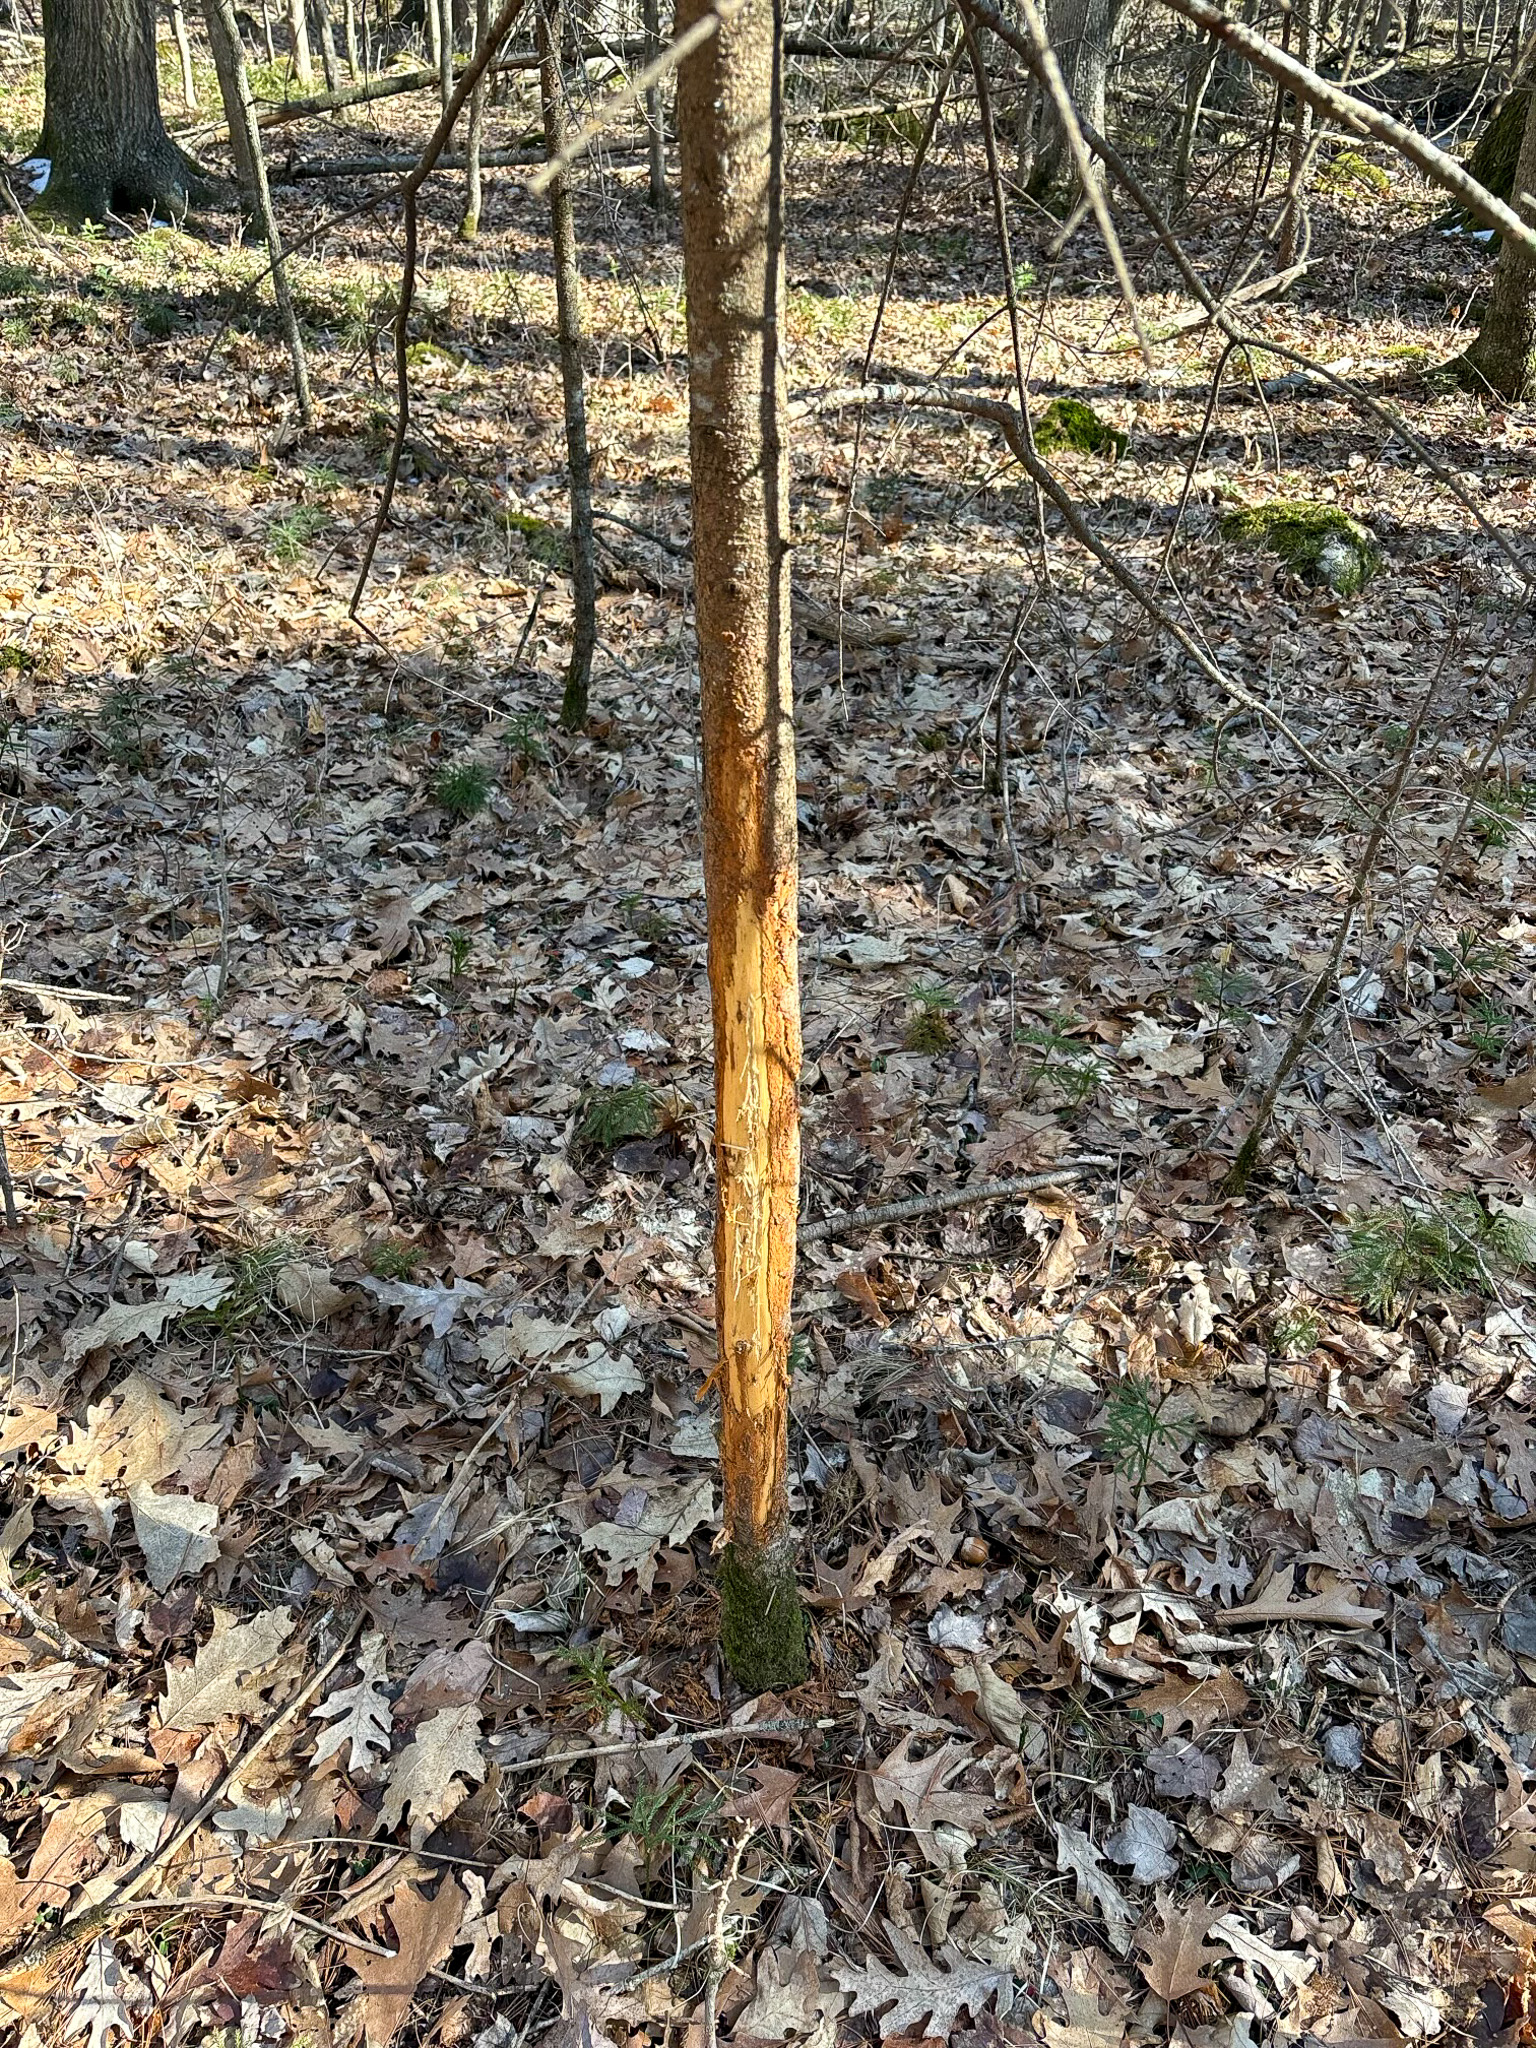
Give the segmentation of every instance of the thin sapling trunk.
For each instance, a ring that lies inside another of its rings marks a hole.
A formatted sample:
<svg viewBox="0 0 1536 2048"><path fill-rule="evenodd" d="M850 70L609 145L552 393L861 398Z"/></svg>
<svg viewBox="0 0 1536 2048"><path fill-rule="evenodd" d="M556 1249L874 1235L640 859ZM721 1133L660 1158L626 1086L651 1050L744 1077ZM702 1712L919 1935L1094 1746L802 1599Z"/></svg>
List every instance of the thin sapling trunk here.
<svg viewBox="0 0 1536 2048"><path fill-rule="evenodd" d="M796 801L790 652L789 523L780 327L784 294L781 31L775 0L748 0L679 68L677 109L690 376L690 427L695 604L702 700L704 851L715 1062L716 1298L725 1548L720 1572L722 1650L739 1683L753 1692L796 1684L807 1675L807 1650L787 1504L790 1319L798 1210L800 1026L798 980ZM676 27L680 35L709 12L709 0L681 0Z"/></svg>
<svg viewBox="0 0 1536 2048"><path fill-rule="evenodd" d="M586 425L580 277L569 173L561 172L549 186L559 348L569 480L571 561L574 607L572 651L565 681L559 724L567 731L580 731L587 721L590 678L596 644L596 555L589 452ZM559 0L543 0L536 16L545 147L549 158L557 157L565 145L564 90L561 69L561 11Z"/></svg>

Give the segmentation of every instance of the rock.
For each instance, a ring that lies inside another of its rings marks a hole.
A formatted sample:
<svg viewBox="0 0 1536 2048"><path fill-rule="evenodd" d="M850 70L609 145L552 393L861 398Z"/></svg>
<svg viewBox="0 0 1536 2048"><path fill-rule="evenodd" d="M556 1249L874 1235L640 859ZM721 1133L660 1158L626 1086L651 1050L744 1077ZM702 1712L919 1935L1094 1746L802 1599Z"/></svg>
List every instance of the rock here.
<svg viewBox="0 0 1536 2048"><path fill-rule="evenodd" d="M1080 400L1063 397L1052 400L1032 426L1035 448L1043 456L1066 450L1103 456L1112 460L1124 456L1128 443L1128 435L1101 419L1091 406Z"/></svg>
<svg viewBox="0 0 1536 2048"><path fill-rule="evenodd" d="M1263 549L1276 555L1297 573L1329 587L1341 596L1351 596L1362 590L1382 566L1382 552L1367 527L1337 506L1301 500L1278 499L1259 505L1235 509L1224 516L1220 527L1224 538L1245 549Z"/></svg>

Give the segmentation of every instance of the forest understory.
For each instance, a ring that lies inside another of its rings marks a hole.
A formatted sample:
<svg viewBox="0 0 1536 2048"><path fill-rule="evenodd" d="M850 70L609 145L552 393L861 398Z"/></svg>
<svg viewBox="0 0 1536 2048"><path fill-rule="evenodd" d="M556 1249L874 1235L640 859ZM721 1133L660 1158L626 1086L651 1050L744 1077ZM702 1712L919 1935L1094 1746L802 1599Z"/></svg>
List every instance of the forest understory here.
<svg viewBox="0 0 1536 2048"><path fill-rule="evenodd" d="M1492 264L1396 162L1321 180L1308 275L1244 322L1406 414L1463 499L1391 427L1280 358L1231 359L1205 428L1220 343L1149 239L1121 220L1156 361L1142 363L1094 231L1013 251L1033 403L1084 401L1126 444L1048 455L1088 519L1247 699L1222 692L1047 511L983 418L823 398L858 383L908 170L802 131L790 152L789 324L802 877L806 1219L1033 1174L1035 1191L806 1237L797 1306L792 1454L815 1676L795 1694L744 1703L716 1652L709 1031L688 575L687 372L675 223L651 214L634 158L605 163L579 194L603 587L590 729L556 727L571 608L547 211L513 172L491 171L481 239L458 242L459 178L427 184L405 465L356 620L348 614L393 432L394 206L325 227L353 187L275 177L320 421L299 433L259 253L226 217L87 238L0 224L1 1118L17 1216L0 1235L8 1342L0 1655L0 1993L21 2039L354 2043L954 2041L1078 2048L1525 2039L1536 1922L1536 1198L1530 717L1488 746L1532 676L1536 412L1485 406L1446 378ZM1010 397L1013 358L980 148L944 130L909 215L872 372ZM1370 529L1381 571L1346 597L1243 541L1230 516L1280 499L1335 506ZM1332 948L1371 833L1400 782L1331 990L1243 1195L1222 1192L1253 1107ZM292 156L420 148L420 105L394 101ZM1203 272L1232 259L1241 201L1216 177L1178 224ZM7 55L6 140L36 123L37 80Z"/></svg>

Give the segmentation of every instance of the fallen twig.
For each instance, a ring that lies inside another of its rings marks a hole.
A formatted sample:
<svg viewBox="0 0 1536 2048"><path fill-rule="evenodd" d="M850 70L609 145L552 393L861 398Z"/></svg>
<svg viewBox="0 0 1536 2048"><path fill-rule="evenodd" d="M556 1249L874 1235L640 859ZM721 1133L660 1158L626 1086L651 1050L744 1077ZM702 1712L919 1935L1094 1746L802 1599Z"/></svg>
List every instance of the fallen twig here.
<svg viewBox="0 0 1536 2048"><path fill-rule="evenodd" d="M916 1196L886 1204L864 1207L824 1218L800 1229L797 1239L802 1246L848 1232L872 1229L888 1223L920 1218L1075 1181L1092 1162L1079 1162L1047 1171L949 1189L934 1195Z"/></svg>

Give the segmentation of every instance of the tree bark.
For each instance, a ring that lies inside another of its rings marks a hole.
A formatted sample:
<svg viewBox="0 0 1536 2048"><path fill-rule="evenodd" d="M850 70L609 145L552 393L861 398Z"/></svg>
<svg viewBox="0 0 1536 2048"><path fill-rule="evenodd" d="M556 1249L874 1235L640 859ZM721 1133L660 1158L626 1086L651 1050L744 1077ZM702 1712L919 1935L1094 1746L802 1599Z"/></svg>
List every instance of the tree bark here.
<svg viewBox="0 0 1536 2048"><path fill-rule="evenodd" d="M307 429L314 424L314 411L305 350L289 287L283 248L271 199L256 113L246 68L234 0L205 0L206 19L217 57L222 46L225 61L220 65L221 88L227 74L233 94L225 103L232 138L238 133L244 135L244 153L252 181L252 194L268 248L276 304L292 364L296 402L302 424Z"/></svg>
<svg viewBox="0 0 1536 2048"><path fill-rule="evenodd" d="M159 105L154 0L42 0L45 47L45 115L38 153L53 166L44 198L45 211L64 218L102 220L110 212L163 211L180 218L192 203L212 197L213 184L168 136Z"/></svg>
<svg viewBox="0 0 1536 2048"><path fill-rule="evenodd" d="M645 96L645 112L648 134L648 187L650 205L658 212L665 210L667 201L664 118L662 89L659 82L649 87ZM642 0L645 51L643 61L647 66L654 62L660 51L660 27L659 0Z"/></svg>
<svg viewBox="0 0 1536 2048"><path fill-rule="evenodd" d="M1507 237L1501 247L1492 290L1477 336L1458 365L1464 382L1511 400L1528 400L1536 396L1536 257ZM1523 137L1513 179L1512 203L1526 223L1536 229L1536 92L1527 92Z"/></svg>
<svg viewBox="0 0 1536 2048"><path fill-rule="evenodd" d="M725 1551L721 1567L722 1649L737 1679L751 1691L794 1684L806 1676L807 1652L787 1510L789 1347L798 1193L800 1040L797 929L796 801L789 634L789 527L780 326L784 289L780 26L775 0L748 0L679 68L677 109L690 376L690 429L696 622L702 695L704 850L715 1061L715 1253ZM682 33L708 12L708 0L680 0L676 28Z"/></svg>
<svg viewBox="0 0 1536 2048"><path fill-rule="evenodd" d="M1101 132L1105 131L1110 58L1124 0L1061 0L1048 15L1048 29L1073 106L1083 121ZM1061 184L1069 163L1066 135L1048 99L1042 109L1042 136L1031 179L1030 190L1039 197Z"/></svg>
<svg viewBox="0 0 1536 2048"><path fill-rule="evenodd" d="M1306 250L1310 234L1306 187L1309 172L1314 121L1313 108L1303 98L1293 99L1287 196L1279 243L1279 268L1289 269ZM1291 17L1297 38L1296 49L1300 61L1309 68L1315 66L1317 49L1316 0L1294 0Z"/></svg>
<svg viewBox="0 0 1536 2048"><path fill-rule="evenodd" d="M549 186L553 258L570 498L570 529L574 610L572 651L566 677L560 717L562 729L576 732L586 724L591 671L596 642L596 560L589 451L586 428L580 275L569 177L561 173ZM546 153L551 159L561 153L566 137L561 59L561 0L540 0L536 22L540 59L540 84Z"/></svg>
<svg viewBox="0 0 1536 2048"><path fill-rule="evenodd" d="M197 110L198 103L191 50L184 11L180 0L170 0L169 10L173 36L176 44L182 81L183 103L190 110Z"/></svg>
<svg viewBox="0 0 1536 2048"><path fill-rule="evenodd" d="M226 120L242 211L249 216L258 214L260 201L253 142L244 114L248 84L245 77L243 53L237 25L232 39L219 0L203 0L204 17ZM259 149L259 130L254 147Z"/></svg>
<svg viewBox="0 0 1536 2048"><path fill-rule="evenodd" d="M298 83L305 86L313 86L314 75L307 21L307 0L289 0L289 18L293 74Z"/></svg>
<svg viewBox="0 0 1536 2048"><path fill-rule="evenodd" d="M466 205L460 228L461 239L473 240L478 236L483 199L482 156L485 119L491 79L487 72L477 84L471 96L466 141ZM475 0L474 40L476 49L482 43L489 27L489 0Z"/></svg>

